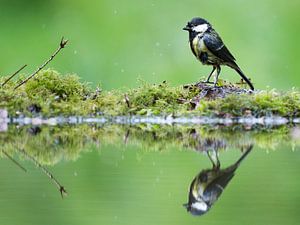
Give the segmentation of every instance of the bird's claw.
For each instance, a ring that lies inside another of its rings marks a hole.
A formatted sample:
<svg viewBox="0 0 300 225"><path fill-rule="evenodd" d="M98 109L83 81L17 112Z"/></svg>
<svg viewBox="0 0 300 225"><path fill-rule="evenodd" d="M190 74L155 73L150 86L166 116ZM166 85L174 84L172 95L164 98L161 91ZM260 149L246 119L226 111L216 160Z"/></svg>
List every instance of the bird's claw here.
<svg viewBox="0 0 300 225"><path fill-rule="evenodd" d="M201 83L208 84L214 84L214 82L212 82L205 80L207 81L200 81Z"/></svg>

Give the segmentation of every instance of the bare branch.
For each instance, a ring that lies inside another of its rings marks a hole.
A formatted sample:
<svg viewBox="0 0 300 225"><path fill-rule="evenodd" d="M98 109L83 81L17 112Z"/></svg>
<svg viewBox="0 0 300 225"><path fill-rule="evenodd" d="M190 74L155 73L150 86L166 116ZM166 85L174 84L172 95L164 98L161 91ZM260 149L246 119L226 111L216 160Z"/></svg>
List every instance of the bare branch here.
<svg viewBox="0 0 300 225"><path fill-rule="evenodd" d="M18 150L22 153L38 167L42 170L44 174L48 176L58 188L63 199L64 195L67 195L67 191L65 189L59 182L52 174L49 170L48 170L41 164L32 156L27 153L24 149L20 149Z"/></svg>
<svg viewBox="0 0 300 225"><path fill-rule="evenodd" d="M59 48L53 53L49 59L45 62L33 73L27 78L15 87L14 90L15 90L21 86L26 83L31 79L39 72L50 62L51 62L58 53L64 48L65 48L65 47L68 42L68 40L64 40L64 38L63 36L60 42Z"/></svg>
<svg viewBox="0 0 300 225"><path fill-rule="evenodd" d="M65 47L68 42L67 38L65 41L63 36L60 43L60 47L61 49Z"/></svg>
<svg viewBox="0 0 300 225"><path fill-rule="evenodd" d="M8 158L16 165L25 172L27 172L27 170L19 163L11 156L6 152L4 150L0 150L5 154L5 156Z"/></svg>
<svg viewBox="0 0 300 225"><path fill-rule="evenodd" d="M26 65L23 66L13 74L6 80L1 84L2 87L7 83L15 76L28 65L24 64Z"/></svg>

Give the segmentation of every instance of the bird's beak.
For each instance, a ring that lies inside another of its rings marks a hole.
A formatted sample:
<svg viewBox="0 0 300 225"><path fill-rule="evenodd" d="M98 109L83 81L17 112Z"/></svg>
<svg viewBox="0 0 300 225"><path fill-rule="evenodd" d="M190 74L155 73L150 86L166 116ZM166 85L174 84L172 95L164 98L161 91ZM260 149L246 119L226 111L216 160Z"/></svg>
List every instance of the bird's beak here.
<svg viewBox="0 0 300 225"><path fill-rule="evenodd" d="M184 29L182 30L191 31L191 26L190 28L187 24L187 26L183 28Z"/></svg>
<svg viewBox="0 0 300 225"><path fill-rule="evenodd" d="M186 203L181 206L186 207L184 208L188 209L189 204L187 203Z"/></svg>

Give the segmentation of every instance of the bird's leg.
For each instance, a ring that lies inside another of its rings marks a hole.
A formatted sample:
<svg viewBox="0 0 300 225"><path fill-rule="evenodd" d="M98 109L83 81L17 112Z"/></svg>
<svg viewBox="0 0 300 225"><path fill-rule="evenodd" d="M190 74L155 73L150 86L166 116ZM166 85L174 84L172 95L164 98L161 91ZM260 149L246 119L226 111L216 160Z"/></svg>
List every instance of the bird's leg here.
<svg viewBox="0 0 300 225"><path fill-rule="evenodd" d="M217 85L219 75L221 71L221 67L218 65L217 67L216 65L217 73L215 77L214 86L215 88Z"/></svg>
<svg viewBox="0 0 300 225"><path fill-rule="evenodd" d="M213 151L207 151L207 154L209 158L213 165L213 169L215 170L219 170L220 168L220 162L218 157L218 153L217 150L214 149Z"/></svg>
<svg viewBox="0 0 300 225"><path fill-rule="evenodd" d="M213 68L206 81L202 83L213 83L209 81L211 77L215 71L216 67L214 65Z"/></svg>

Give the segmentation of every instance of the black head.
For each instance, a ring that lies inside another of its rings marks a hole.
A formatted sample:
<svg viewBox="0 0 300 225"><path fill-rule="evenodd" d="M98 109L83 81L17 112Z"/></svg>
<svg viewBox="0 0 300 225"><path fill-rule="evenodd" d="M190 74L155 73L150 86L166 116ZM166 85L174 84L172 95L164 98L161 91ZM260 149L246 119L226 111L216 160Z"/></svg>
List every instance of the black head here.
<svg viewBox="0 0 300 225"><path fill-rule="evenodd" d="M211 24L209 22L202 18L197 17L195 18L194 18L190 21L187 23L186 27L183 28L183 30L187 30L186 31L199 33L204 32L211 27Z"/></svg>

